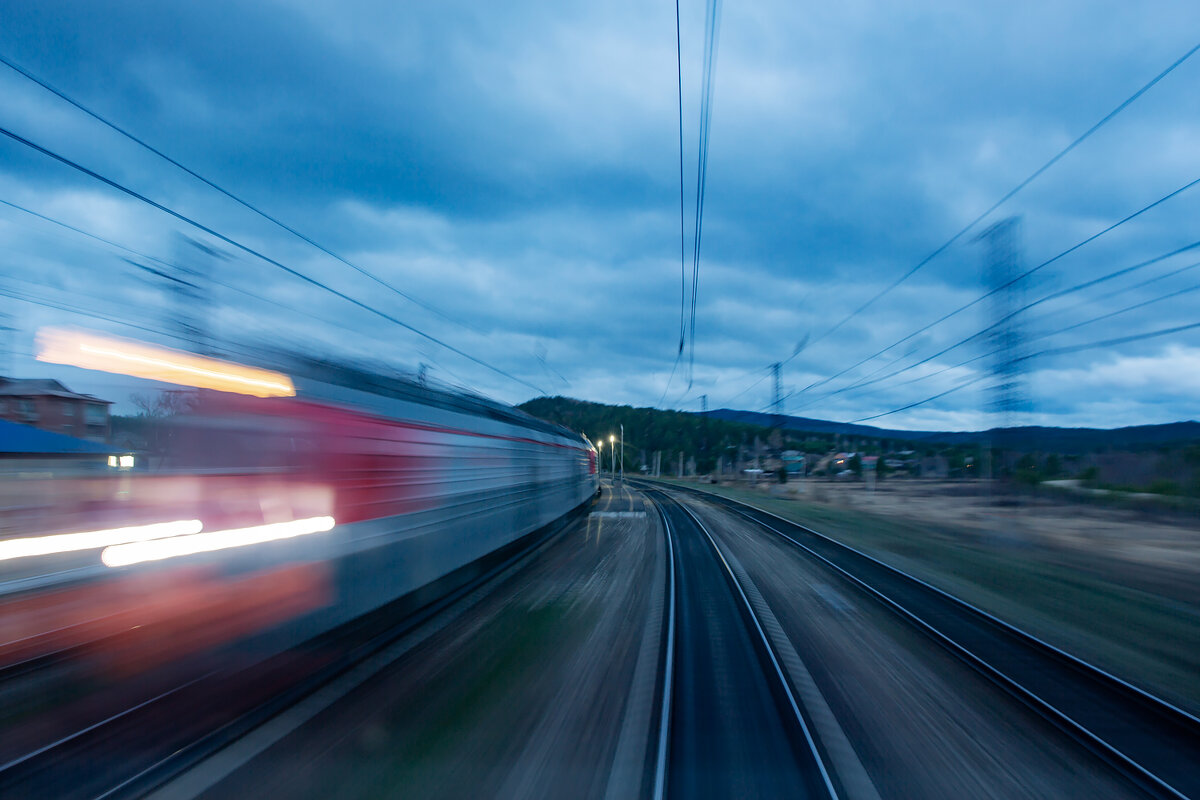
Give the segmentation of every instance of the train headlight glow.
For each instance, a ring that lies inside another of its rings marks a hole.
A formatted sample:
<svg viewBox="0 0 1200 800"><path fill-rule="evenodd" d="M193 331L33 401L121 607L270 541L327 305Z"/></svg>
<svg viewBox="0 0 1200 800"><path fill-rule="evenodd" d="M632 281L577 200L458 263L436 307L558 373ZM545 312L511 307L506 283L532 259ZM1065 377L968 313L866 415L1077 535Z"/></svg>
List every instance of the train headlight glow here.
<svg viewBox="0 0 1200 800"><path fill-rule="evenodd" d="M106 547L133 542L195 534L202 530L202 521L193 519L66 534L60 534L0 541L0 561Z"/></svg>
<svg viewBox="0 0 1200 800"><path fill-rule="evenodd" d="M279 373L119 338L52 328L38 331L38 360L149 379L173 384L262 397L295 396L295 389L289 377Z"/></svg>
<svg viewBox="0 0 1200 800"><path fill-rule="evenodd" d="M327 531L333 528L336 523L331 515L311 518L231 530L207 532L156 540L113 545L105 549L100 556L103 563L110 567L116 567L195 554L245 546Z"/></svg>

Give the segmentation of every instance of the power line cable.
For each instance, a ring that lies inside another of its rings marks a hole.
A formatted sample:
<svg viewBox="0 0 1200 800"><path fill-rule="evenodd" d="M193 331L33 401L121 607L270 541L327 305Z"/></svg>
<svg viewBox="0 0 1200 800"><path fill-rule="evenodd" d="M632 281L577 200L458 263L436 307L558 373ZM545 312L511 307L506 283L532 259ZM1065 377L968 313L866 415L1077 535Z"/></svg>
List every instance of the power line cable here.
<svg viewBox="0 0 1200 800"><path fill-rule="evenodd" d="M1037 169L931 253L887 287L875 295L814 340L812 344L826 338L861 313L878 300L889 293L946 250L993 212L1039 177L1051 167L1109 122L1194 54L1200 47L1198 43L1136 91Z"/></svg>
<svg viewBox="0 0 1200 800"><path fill-rule="evenodd" d="M879 378L871 380L861 380L855 383L827 393L816 401L859 388L884 381L934 360L958 348L986 335L1017 315L1044 303L1136 271L1180 254L1200 247L1200 240L1161 255L1109 273L1094 279L1055 292L1026 304L985 328L957 341L922 359ZM1194 264L1175 271L1173 274L1198 266ZM963 363L970 363L979 359L973 358ZM811 403L801 407L806 408L811 407Z"/></svg>
<svg viewBox="0 0 1200 800"><path fill-rule="evenodd" d="M908 279L954 244L985 218L1039 177L1051 167L1118 115L1149 90L1186 61L1200 49L1199 42L1160 72L1050 159L1010 190L985 211L974 219L896 280L857 308L830 328L809 342L810 346L828 337ZM798 355L798 350L782 362L787 364ZM805 387L804 392L826 381ZM834 379L850 370L845 370L828 380Z"/></svg>
<svg viewBox="0 0 1200 800"><path fill-rule="evenodd" d="M1100 341L1077 345L1066 346L1044 350L1030 355L1022 356L1020 360L1027 360L1037 357L1070 354L1088 350L1109 347L1155 338L1200 328L1200 322L1196 322L1143 333L1112 338Z"/></svg>
<svg viewBox="0 0 1200 800"><path fill-rule="evenodd" d="M1200 286L1186 287L1097 316L1064 327L1048 333L1035 335L1030 341L1047 339L1151 305L1200 290ZM972 363L995 356L1005 348L998 348L894 385L892 389L926 380L949 371L962 368ZM916 367L919 363L892 373L877 380L865 382L828 393L819 399L825 399L844 392L883 381ZM1163 277L1200 267L1200 261L1187 266L1139 285L1145 285Z"/></svg>
<svg viewBox="0 0 1200 800"><path fill-rule="evenodd" d="M854 424L873 420L915 408L946 396L983 380L988 374L982 374L970 380L927 398L889 411L852 420L848 424Z"/></svg>
<svg viewBox="0 0 1200 800"><path fill-rule="evenodd" d="M93 308L84 308L11 289L0 288L0 294L29 304L65 312L76 315L109 322L121 327L130 328L148 333L164 336L175 340L184 341L178 332L143 324L130 320L127 315L116 316L99 311ZM227 356L236 354L243 357L258 355L253 348L233 346L226 342L221 345L221 352Z"/></svg>
<svg viewBox="0 0 1200 800"><path fill-rule="evenodd" d="M1119 288L1090 299L1084 299L1058 313L1064 315L1081 307L1107 299L1120 294L1125 294L1152 284L1195 269L1200 268L1200 262L1194 262L1129 286Z"/></svg>
<svg viewBox="0 0 1200 800"><path fill-rule="evenodd" d="M1200 239L1161 255L1106 274L1101 276L1051 293L1027 304L1009 313L982 331L972 336L969 340L988 333L1017 315L1044 303L1066 296L1131 273L1189 251L1200 248Z"/></svg>
<svg viewBox="0 0 1200 800"><path fill-rule="evenodd" d="M177 219L310 284L341 298L360 308L398 325L436 344L500 375L543 394L544 390L537 386L488 363L409 324L388 313L371 306L265 255L264 254L186 216L90 169L29 140L1 126L0 133L11 139L157 209Z"/></svg>
<svg viewBox="0 0 1200 800"><path fill-rule="evenodd" d="M174 270L181 269L176 264L131 248L15 203L0 198L0 204L4 205L42 220L135 256ZM207 280L218 286L234 291L253 299L273 305L281 309L295 313L303 313L307 318L356 334L360 332L344 324L305 312L270 298L259 295L237 286L208 276ZM178 282L183 282L180 278L162 271L154 270L131 259L124 259L130 264L140 269L152 271L161 277Z"/></svg>
<svg viewBox="0 0 1200 800"><path fill-rule="evenodd" d="M981 295L870 355L830 376L811 383L802 390L801 394L828 383L848 373L899 345L911 340L983 301L1027 278L1059 260L1188 190L1200 184L1200 177L1188 183L1117 221L1006 282L986 292Z"/></svg>
<svg viewBox="0 0 1200 800"><path fill-rule="evenodd" d="M767 379L771 374L769 371L770 367L763 367L764 373L753 383L725 401L726 404L731 403L738 398L744 395Z"/></svg>
<svg viewBox="0 0 1200 800"><path fill-rule="evenodd" d="M176 337L167 331L134 322L125 317L119 317L102 313L93 309L86 309L59 302L9 288L0 288L0 295L5 296L35 305L101 320L155 334Z"/></svg>
<svg viewBox="0 0 1200 800"><path fill-rule="evenodd" d="M1200 322L1198 322L1136 334L1083 344L1048 349L1019 357L1016 361L1026 361L1034 358L1052 355L1063 355L1150 339L1200 328ZM876 419L932 402L989 377L989 373L983 373L966 382L919 401L885 412L853 420L849 423L857 423Z"/></svg>
<svg viewBox="0 0 1200 800"><path fill-rule="evenodd" d="M355 264L311 238L183 164L129 131L81 103L1 53L0 62L87 115L235 202L320 251L416 305L452 323L472 329L470 325L447 315L436 307L406 292L371 272Z"/></svg>
<svg viewBox="0 0 1200 800"><path fill-rule="evenodd" d="M1191 286L1180 289L1124 307L1120 309L1069 325L1044 336L1038 336L1034 339L1058 335L1126 313L1193 292L1200 291L1200 286Z"/></svg>

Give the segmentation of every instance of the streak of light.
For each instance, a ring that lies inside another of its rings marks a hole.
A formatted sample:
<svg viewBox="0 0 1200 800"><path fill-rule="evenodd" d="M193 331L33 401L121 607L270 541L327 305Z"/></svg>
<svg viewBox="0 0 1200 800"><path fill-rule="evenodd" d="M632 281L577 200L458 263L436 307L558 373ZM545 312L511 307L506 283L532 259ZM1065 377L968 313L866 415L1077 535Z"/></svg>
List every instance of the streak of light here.
<svg viewBox="0 0 1200 800"><path fill-rule="evenodd" d="M110 567L124 566L148 561L165 559L262 543L327 531L335 526L334 518L329 516L316 517L238 529L208 532L157 540L113 545L105 549L101 555L102 562Z"/></svg>
<svg viewBox="0 0 1200 800"><path fill-rule="evenodd" d="M279 373L147 344L89 333L49 328L38 333L38 360L160 381L173 384L262 397L295 396L295 390L289 377Z"/></svg>
<svg viewBox="0 0 1200 800"><path fill-rule="evenodd" d="M93 531L4 540L0 542L0 561L4 560L62 553L81 550L100 548L167 537L177 537L199 533L203 528L201 520L191 519Z"/></svg>

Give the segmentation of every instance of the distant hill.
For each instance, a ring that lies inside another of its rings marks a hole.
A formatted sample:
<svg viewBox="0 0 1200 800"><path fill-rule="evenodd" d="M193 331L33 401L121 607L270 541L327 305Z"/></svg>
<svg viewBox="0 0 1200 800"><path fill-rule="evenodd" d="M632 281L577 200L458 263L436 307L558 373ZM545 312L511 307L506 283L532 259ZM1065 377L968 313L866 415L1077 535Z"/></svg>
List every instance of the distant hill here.
<svg viewBox="0 0 1200 800"><path fill-rule="evenodd" d="M1085 452L1099 448L1132 449L1200 441L1200 422L1187 421L1166 424L1137 426L1109 429L1030 426L1007 429L1005 438L1014 448L1061 452ZM897 430L784 415L780 426L789 431L844 435L876 439L890 439L951 445L980 443L995 435L993 431L954 432ZM762 426L775 425L775 416L764 413L723 409L708 411L708 416L726 421Z"/></svg>
<svg viewBox="0 0 1200 800"><path fill-rule="evenodd" d="M531 415L565 426L596 439L616 433L622 423L626 426L627 457L631 448L648 451L669 450L711 454L724 447L767 437L775 420L772 414L726 409L709 410L706 417L698 413L608 405L561 397L539 397L518 407ZM1040 427L1012 428L1006 432L1007 445L1015 449L1070 454L1105 450L1133 450L1200 442L1200 422L1186 422L1107 429ZM845 436L917 445L970 446L986 442L994 433L990 431L955 432L899 430L784 415L781 426L793 440Z"/></svg>
<svg viewBox="0 0 1200 800"><path fill-rule="evenodd" d="M752 444L757 439L765 443L771 432L768 428L756 425L705 417L687 412L599 404L562 397L541 397L520 405L519 409L536 417L565 426L585 435L598 444L606 469L611 462L611 451L607 437L619 434L621 424L625 429L625 465L627 471L635 470L643 463L650 464L654 452L661 451L667 463L674 463L680 451L693 460L701 472L712 470L719 455L731 453L730 449Z"/></svg>

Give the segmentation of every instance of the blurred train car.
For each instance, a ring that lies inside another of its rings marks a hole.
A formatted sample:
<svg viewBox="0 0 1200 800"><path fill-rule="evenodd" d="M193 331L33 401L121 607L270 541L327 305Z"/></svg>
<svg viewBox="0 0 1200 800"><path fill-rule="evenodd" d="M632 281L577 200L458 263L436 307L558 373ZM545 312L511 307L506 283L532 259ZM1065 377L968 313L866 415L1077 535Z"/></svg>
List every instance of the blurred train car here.
<svg viewBox="0 0 1200 800"><path fill-rule="evenodd" d="M66 540L80 532L109 532L165 524L185 527L176 536L127 534L133 541L73 548L0 562L0 666L73 648L86 647L122 670L138 670L204 650L239 648L260 657L291 647L404 597L426 602L449 590L483 559L585 504L597 490L596 451L584 437L489 400L294 357L287 364L296 396L260 398L196 388L180 395L182 410L156 428L160 449L150 469L52 480L39 501L36 485L27 486L22 514L9 513L8 544L17 532L33 543Z"/></svg>

